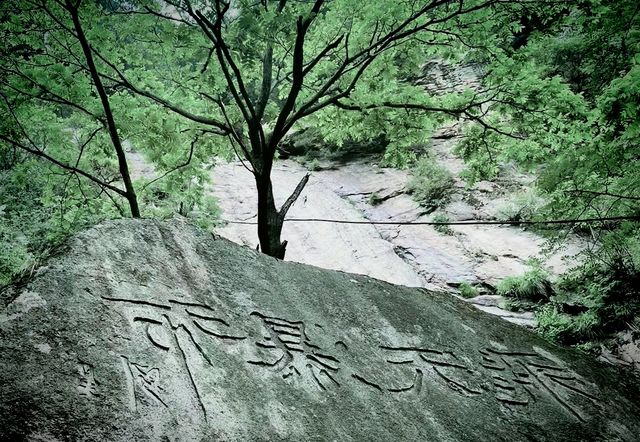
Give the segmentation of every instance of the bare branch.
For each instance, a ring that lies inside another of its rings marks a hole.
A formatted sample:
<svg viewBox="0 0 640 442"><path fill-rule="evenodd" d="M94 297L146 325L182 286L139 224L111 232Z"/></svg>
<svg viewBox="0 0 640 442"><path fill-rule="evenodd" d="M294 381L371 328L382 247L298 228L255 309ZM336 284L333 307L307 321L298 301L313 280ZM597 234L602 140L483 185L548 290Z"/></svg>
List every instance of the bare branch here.
<svg viewBox="0 0 640 442"><path fill-rule="evenodd" d="M310 175L306 174L297 185L293 192L287 199L278 212L280 218L281 218L283 221L287 213L290 208L295 202L308 182Z"/></svg>

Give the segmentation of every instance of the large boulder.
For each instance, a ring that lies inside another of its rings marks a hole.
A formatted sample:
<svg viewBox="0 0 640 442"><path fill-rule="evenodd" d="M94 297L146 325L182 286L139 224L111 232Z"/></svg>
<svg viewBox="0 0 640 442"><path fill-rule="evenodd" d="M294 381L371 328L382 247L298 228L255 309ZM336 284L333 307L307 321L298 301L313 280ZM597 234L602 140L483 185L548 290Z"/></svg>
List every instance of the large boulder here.
<svg viewBox="0 0 640 442"><path fill-rule="evenodd" d="M584 355L548 343L531 332L484 313L450 295L388 284L374 279L275 260L207 233L180 221L163 222L142 220L106 222L75 237L28 280L1 293L0 322L0 440L188 441L244 440L359 441L639 440L640 393L637 384Z"/></svg>

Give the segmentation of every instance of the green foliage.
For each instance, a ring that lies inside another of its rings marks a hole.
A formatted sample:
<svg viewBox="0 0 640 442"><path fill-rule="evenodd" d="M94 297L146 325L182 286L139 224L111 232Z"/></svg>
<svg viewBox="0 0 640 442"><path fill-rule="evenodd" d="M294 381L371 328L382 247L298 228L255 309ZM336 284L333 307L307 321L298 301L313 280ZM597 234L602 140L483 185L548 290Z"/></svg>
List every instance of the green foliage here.
<svg viewBox="0 0 640 442"><path fill-rule="evenodd" d="M515 51L506 44L491 58L475 53L488 64L484 86L497 92L484 109L487 125L469 124L465 131L467 138L457 148L467 163L465 178L471 181L496 178L501 172L500 165L513 161L524 170L539 173L535 191L543 200L529 198L504 208L499 215L500 219L515 220L526 218L559 219L593 218L637 215L640 211L640 151L637 141L640 133L640 22L637 0L595 0L564 5L565 11L535 12L542 26L528 36L527 44ZM581 256L583 263L562 277L556 286L556 292L537 313L540 331L551 339L588 347L590 341L606 338L623 329L638 316L638 300L640 249L640 227L634 222L575 224L572 231L589 235L595 244ZM500 288L505 294L545 301L549 291L541 284L547 275L535 271L531 276L505 280Z"/></svg>
<svg viewBox="0 0 640 442"><path fill-rule="evenodd" d="M308 170L313 171L318 171L322 169L320 161L316 158L313 159L305 163L305 166Z"/></svg>
<svg viewBox="0 0 640 442"><path fill-rule="evenodd" d="M381 204L384 200L379 194L378 192L373 192L369 195L368 199L368 203L373 206L375 206Z"/></svg>
<svg viewBox="0 0 640 442"><path fill-rule="evenodd" d="M549 339L561 342L567 344L583 345L604 337L602 333L602 324L601 319L596 312L591 310L575 315L570 315L562 312L558 306L552 304L548 304L538 311L536 317L538 321L538 329L542 335Z"/></svg>
<svg viewBox="0 0 640 442"><path fill-rule="evenodd" d="M528 189L526 190L512 195L511 199L499 208L496 215L496 218L501 221L515 221L532 220L537 219L539 214L545 205L544 199L540 197L534 189Z"/></svg>
<svg viewBox="0 0 640 442"><path fill-rule="evenodd" d="M416 162L412 168L412 176L407 185L407 192L422 206L431 211L443 206L447 202L454 183L452 174L444 167L440 165L432 158L428 156L423 156Z"/></svg>
<svg viewBox="0 0 640 442"><path fill-rule="evenodd" d="M506 137L481 125L468 125L467 138L458 148L469 166L466 175L470 181L495 177L500 172L499 164L511 161L528 170L541 172L537 190L548 203L544 215L555 218L600 217L604 212L609 216L634 214L640 210L640 164L637 141L640 129L637 116L640 112L640 35L638 23L637 2L630 0L587 2L573 7L558 26L530 36L528 44L516 52L498 53L488 70L484 85L500 91L488 107L489 115L487 122L512 137Z"/></svg>
<svg viewBox="0 0 640 442"><path fill-rule="evenodd" d="M507 277L500 281L496 288L498 294L502 296L512 297L517 299L535 301L546 300L550 295L551 289L548 272L542 268L538 261L532 261L529 270L519 276L513 276Z"/></svg>
<svg viewBox="0 0 640 442"><path fill-rule="evenodd" d="M556 307L550 304L547 304L540 308L536 313L536 318L538 323L537 330L550 340L559 341L563 341L565 336L569 333L572 323L570 316L565 314L560 313Z"/></svg>
<svg viewBox="0 0 640 442"><path fill-rule="evenodd" d="M0 242L3 246L0 255L0 286L5 284L21 273L30 269L54 247L70 234L99 221L118 215L112 205L97 197L96 191L79 181L70 179L48 163L16 153L15 160L4 164L4 168L0 168ZM4 150L0 145L0 157L6 157L10 150Z"/></svg>
<svg viewBox="0 0 640 442"><path fill-rule="evenodd" d="M447 235L452 235L455 233L450 226L445 224L439 225L434 225L434 229L440 233ZM433 216L432 221L438 223L447 223L451 221L449 217L444 213L437 213Z"/></svg>
<svg viewBox="0 0 640 442"><path fill-rule="evenodd" d="M458 288L458 290L461 296L465 298L472 298L476 297L480 294L479 293L478 289L474 286L466 282L462 282Z"/></svg>
<svg viewBox="0 0 640 442"><path fill-rule="evenodd" d="M105 219L129 215L128 203L116 189L124 189L122 174L105 118L105 110L96 92L96 85L88 70L88 63L76 36L70 13L63 2L40 7L28 2L0 3L0 33L4 36L0 45L0 200L0 236L3 246L0 256L0 284L6 283L18 273L30 267L65 237L77 230ZM200 129L169 112L148 104L116 84L101 56L124 54L135 43L130 40L126 46L115 46L113 37L127 32L126 20L114 22L93 2L81 2L80 19L90 44L101 52L93 55L106 90L120 138L133 144L137 152L128 152L129 166L135 153L141 153L158 176L167 173L166 177L143 189L148 180L142 179L134 183L144 216L168 216L179 212L204 227L215 223L219 213L217 205L205 191L209 181L211 157L227 150L217 138L205 137ZM154 67L157 72L170 68L175 59L168 57ZM129 61L135 63L133 50ZM70 171L71 166L84 173ZM52 161L41 158L45 153Z"/></svg>
<svg viewBox="0 0 640 442"><path fill-rule="evenodd" d="M562 33L549 36L547 43L552 50L540 51L537 55L543 63L549 67L551 72L567 79L575 91L584 93L588 98L593 99L622 72L628 71L640 44L640 32L637 1L629 0L593 0L585 3L572 14L568 16Z"/></svg>
<svg viewBox="0 0 640 442"><path fill-rule="evenodd" d="M112 24L115 32L97 32L92 36L102 48L101 67L109 78L115 78L115 89L123 87L157 105L177 113L192 123L185 131L200 129L203 134L216 135L246 160L256 177L257 193L261 201L272 198L272 188L268 184L276 152L286 134L312 127L320 134L323 143L341 148L348 142L366 144L378 139L389 140L380 164L406 168L415 161L414 147L425 143L432 130L446 119L457 115L448 107L461 108L473 97L470 93L433 98L412 81L427 58L454 55L452 48L465 46L463 35L477 29L484 41L490 41L483 23L489 16L503 24L514 20L509 7L490 9L491 4L480 0L467 0L459 10L452 10L448 2L431 2L418 6L413 2L343 0L328 2L258 2L239 0L233 4L199 0L171 3L177 14L169 20L161 3L151 0L122 4L128 14L102 16L103 24ZM260 239L263 252L282 258L285 243L280 241L281 223L289 204L279 208L259 203L258 223L263 234ZM427 191L426 197L443 198L435 187Z"/></svg>
<svg viewBox="0 0 640 442"><path fill-rule="evenodd" d="M3 209L0 218L0 241L3 245L0 255L0 284L5 284L20 273L29 269L67 236L81 228L126 212L124 199L118 194L78 173L73 173L33 154L45 154L59 163L82 170L99 181L120 184L121 177L112 142L104 124L104 109L95 92L95 85L86 69L86 60L75 36L68 34L64 28L73 29L71 16L52 3L48 13L24 2L0 3L0 32L3 36L0 51L0 205ZM126 106L127 98L120 94L120 98Z"/></svg>
<svg viewBox="0 0 640 442"><path fill-rule="evenodd" d="M640 249L638 245L638 231L623 233L619 231L613 232L602 238L601 247L591 252L587 252L584 263L570 271L561 278L557 286L557 293L539 313L541 332L549 337L568 344L582 344L611 337L616 332L628 327L640 313Z"/></svg>
<svg viewBox="0 0 640 442"><path fill-rule="evenodd" d="M505 310L515 312L523 312L535 310L539 307L539 303L526 299L506 298L500 303L499 307Z"/></svg>

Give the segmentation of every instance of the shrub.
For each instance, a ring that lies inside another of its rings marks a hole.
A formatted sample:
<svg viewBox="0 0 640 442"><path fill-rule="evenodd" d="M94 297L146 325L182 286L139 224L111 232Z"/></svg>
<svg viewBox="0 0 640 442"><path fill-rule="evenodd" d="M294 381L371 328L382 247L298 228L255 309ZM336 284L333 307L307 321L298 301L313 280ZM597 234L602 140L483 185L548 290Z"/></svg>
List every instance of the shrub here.
<svg viewBox="0 0 640 442"><path fill-rule="evenodd" d="M552 298L552 303L548 308L553 308L556 314L550 316L539 326L542 333L566 344L580 344L594 340L612 337L617 332L629 327L640 314L640 273L618 273L610 268L597 265L591 261L582 266L573 270L562 278L558 287L560 293Z"/></svg>
<svg viewBox="0 0 640 442"><path fill-rule="evenodd" d="M510 200L497 210L496 217L499 221L509 221L513 222L533 219L544 206L545 204L545 200L537 194L536 190L528 190L515 194Z"/></svg>
<svg viewBox="0 0 640 442"><path fill-rule="evenodd" d="M10 282L13 277L35 262L33 255L29 252L26 238L22 237L16 237L15 232L0 225L0 241L3 245L3 250L0 254L0 287ZM0 218L0 223L3 221Z"/></svg>
<svg viewBox="0 0 640 442"><path fill-rule="evenodd" d="M422 156L415 164L412 171L412 176L407 185L407 192L422 206L432 211L444 205L448 200L451 189L454 183L453 176L447 169L440 165L432 158L428 156Z"/></svg>
<svg viewBox="0 0 640 442"><path fill-rule="evenodd" d="M584 344L603 337L602 319L596 310L590 310L574 315L561 312L561 306L553 304L547 304L537 311L536 316L538 323L538 331L547 338L553 340L566 344Z"/></svg>
<svg viewBox="0 0 640 442"><path fill-rule="evenodd" d="M524 299L506 298L499 305L502 309L513 312L520 312L531 311L538 307L537 303Z"/></svg>
<svg viewBox="0 0 640 442"><path fill-rule="evenodd" d="M375 206L381 204L384 200L380 195L378 192L373 192L369 195L368 199L368 203L372 206Z"/></svg>
<svg viewBox="0 0 640 442"><path fill-rule="evenodd" d="M447 235L452 235L455 233L449 225L444 224L440 225L434 225L434 229L440 233ZM446 214L442 213L438 213L433 216L432 221L438 223L446 223L450 222L450 218Z"/></svg>
<svg viewBox="0 0 640 442"><path fill-rule="evenodd" d="M531 269L519 276L513 276L507 277L500 281L496 288L499 295L520 299L534 301L547 300L551 293L551 286L549 280L549 274L536 262L532 262Z"/></svg>
<svg viewBox="0 0 640 442"><path fill-rule="evenodd" d="M550 299L550 303L538 311L539 331L547 337L566 344L577 345L587 349L590 343L612 338L618 332L628 328L633 329L638 326L637 322L640 317L640 257L638 246L638 227L630 227L629 231L615 231L601 238L601 244L598 249L586 252L586 258L582 264L563 275L557 283L557 294Z"/></svg>
<svg viewBox="0 0 640 442"><path fill-rule="evenodd" d="M465 298L473 298L479 295L479 293L478 289L474 286L466 282L462 282L458 288L460 295Z"/></svg>
<svg viewBox="0 0 640 442"><path fill-rule="evenodd" d="M547 304L539 309L536 313L536 318L538 323L537 330L544 336L549 339L562 342L565 342L571 328L572 319L569 315L561 313L557 308L557 307L551 304Z"/></svg>
<svg viewBox="0 0 640 442"><path fill-rule="evenodd" d="M307 162L306 162L305 166L308 170L313 171L318 171L322 169L320 162L317 158L315 158L311 160Z"/></svg>

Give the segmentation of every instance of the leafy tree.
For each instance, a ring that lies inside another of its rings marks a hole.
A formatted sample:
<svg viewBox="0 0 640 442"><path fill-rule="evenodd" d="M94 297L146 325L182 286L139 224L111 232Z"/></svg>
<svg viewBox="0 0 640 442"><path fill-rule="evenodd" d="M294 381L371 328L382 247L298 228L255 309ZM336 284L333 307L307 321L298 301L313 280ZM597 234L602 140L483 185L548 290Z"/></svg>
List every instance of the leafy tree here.
<svg viewBox="0 0 640 442"><path fill-rule="evenodd" d="M71 175L88 180L102 190L124 214L114 197L125 198L132 217L140 217L140 211L121 137L116 124L109 91L100 76L79 12L81 0L53 2L24 0L19 2L8 2L0 5L0 29L3 35L0 68L0 111L3 122L0 128L0 139L6 148L18 149L50 162ZM117 180L122 182L124 189L115 184L109 169L111 159L107 149L113 152L117 165Z"/></svg>
<svg viewBox="0 0 640 442"><path fill-rule="evenodd" d="M217 148L201 141L200 135L174 114L154 109L98 74L106 65L94 54L93 47L105 44L104 35L117 29L109 29L103 9L91 0L71 1L17 0L0 3L0 193L0 284L4 284L17 274L32 267L48 250L72 232L105 219L121 216L165 216L178 212L205 227L214 222L219 211L213 197L204 193L210 174L204 163L211 165L212 149ZM127 142L131 142L151 161L156 173L156 178L140 177L139 170L136 184ZM109 11L118 5L109 4Z"/></svg>
<svg viewBox="0 0 640 442"><path fill-rule="evenodd" d="M308 175L303 178L289 197L278 208L274 199L271 172L281 142L288 133L309 126L320 128L325 139L340 143L348 138L366 140L382 135L398 141L387 149L387 159L393 163L401 162L407 146L424 139L425 133L433 124L426 111L465 116L480 122L483 117L470 111L479 105L471 95L435 102L410 81L426 58L463 43L466 35L473 31L488 36L487 20L512 20L516 2L506 6L496 0L369 2L356 0L326 1L286 1L165 0L124 3L114 16L122 30L103 46L113 50L93 50L105 65L102 77L180 115L198 126L203 133L227 139L254 177L258 196L258 234L262 252L280 258L285 256L286 242L280 239L284 218L308 181ZM157 68L169 59L172 66Z"/></svg>
<svg viewBox="0 0 640 442"><path fill-rule="evenodd" d="M484 80L486 87L500 91L503 84L512 84L511 89L502 89L488 105L487 112L491 112L491 122L515 136L508 138L485 132L481 126L469 127L467 141L459 148L470 164L469 175L471 179L495 175L497 163L515 160L518 164L535 170L543 165L537 186L552 199L552 216L569 218L632 215L638 212L640 176L637 135L640 128L637 117L640 103L640 14L637 1L588 1L575 6L559 26L529 39L528 44L517 51L500 54L490 66ZM573 204L565 204L569 198Z"/></svg>
<svg viewBox="0 0 640 442"><path fill-rule="evenodd" d="M526 45L497 54L496 60L488 65L484 86L499 91L486 109L491 115L489 122L514 135L510 139L486 132L478 125L468 128L468 138L460 147L469 167L468 176L471 180L495 176L500 162L512 161L539 173L537 188L549 203L536 214L539 218L565 219L621 217L635 217L636 221L603 223L599 225L575 225L572 230L589 235L595 244L585 252L585 262L560 279L558 293L540 313L540 323L544 333L568 343L580 343L615 332L640 315L640 295L636 287L640 272L640 225L640 149L638 144L640 105L640 5L635 1L594 0L571 4L563 20L529 35ZM510 89L501 89L503 84L512 84Z"/></svg>

